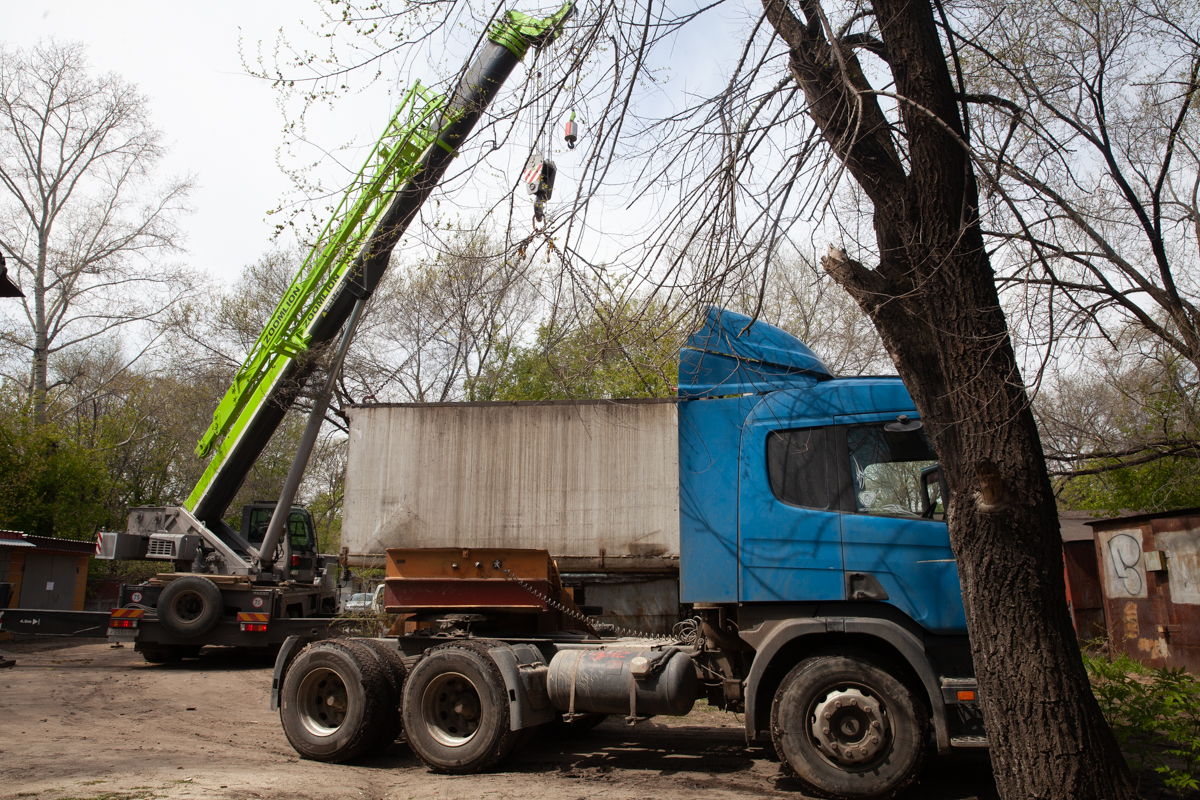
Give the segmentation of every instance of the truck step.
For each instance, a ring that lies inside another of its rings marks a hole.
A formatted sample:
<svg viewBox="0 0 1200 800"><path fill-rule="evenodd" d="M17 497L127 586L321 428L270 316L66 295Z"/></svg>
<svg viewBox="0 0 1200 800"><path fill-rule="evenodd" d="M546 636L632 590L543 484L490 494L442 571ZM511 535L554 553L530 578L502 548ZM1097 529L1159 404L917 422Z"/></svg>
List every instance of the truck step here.
<svg viewBox="0 0 1200 800"><path fill-rule="evenodd" d="M987 748L989 744L986 736L959 736L950 738L950 743L952 747L969 748Z"/></svg>

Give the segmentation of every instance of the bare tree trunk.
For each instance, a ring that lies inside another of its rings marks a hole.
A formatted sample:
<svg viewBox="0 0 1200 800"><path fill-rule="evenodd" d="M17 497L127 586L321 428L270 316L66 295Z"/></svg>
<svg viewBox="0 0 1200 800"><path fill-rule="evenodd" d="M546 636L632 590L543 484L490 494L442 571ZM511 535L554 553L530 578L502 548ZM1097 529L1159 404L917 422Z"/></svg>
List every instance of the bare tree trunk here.
<svg viewBox="0 0 1200 800"><path fill-rule="evenodd" d="M31 393L33 415L35 424L40 425L45 424L47 417L48 374L48 347L46 301L46 291L47 243L45 235L39 235L35 279L33 284L34 304L34 339L32 356Z"/></svg>
<svg viewBox="0 0 1200 800"><path fill-rule="evenodd" d="M161 134L149 124L147 100L116 76L90 77L82 45L46 42L27 49L0 49L0 184L0 247L9 253L27 297L22 301L31 336L0 330L0 339L29 352L29 392L34 423L45 424L53 406L48 375L49 359L69 349L81 350L132 325L161 322L169 310L192 291L193 279L186 267L158 262L155 256L179 250L180 238L175 222L191 185L186 179L158 188L148 176L162 156Z"/></svg>
<svg viewBox="0 0 1200 800"><path fill-rule="evenodd" d="M1125 762L1091 692L1066 607L1057 510L1029 400L1018 368L979 225L977 192L953 85L928 0L876 0L873 7L883 39L880 48L891 68L909 157L906 171L885 117L852 49L830 40L832 33L817 0L800 0L804 23L780 0L763 0L769 21L790 47L792 69L805 92L810 112L831 148L872 200L880 263L870 270L833 247L822 264L872 318L932 437L949 486L948 528L957 559L997 786L1004 798L1126 798L1136 796Z"/></svg>

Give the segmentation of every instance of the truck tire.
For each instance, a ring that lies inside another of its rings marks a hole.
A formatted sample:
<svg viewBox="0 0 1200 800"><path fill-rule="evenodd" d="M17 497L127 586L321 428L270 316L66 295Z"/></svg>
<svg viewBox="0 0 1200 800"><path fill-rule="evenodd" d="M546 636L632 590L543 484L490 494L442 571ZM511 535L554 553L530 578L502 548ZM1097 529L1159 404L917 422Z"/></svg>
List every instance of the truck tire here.
<svg viewBox="0 0 1200 800"><path fill-rule="evenodd" d="M313 643L304 648L290 664L284 677L280 701L280 715L285 734L297 753L305 759L340 763L357 757L375 744L382 734L386 722L390 691L382 666L373 652L359 644L343 639L333 639Z"/></svg>
<svg viewBox="0 0 1200 800"><path fill-rule="evenodd" d="M223 612L223 601L220 590L212 581L199 576L191 575L171 581L161 592L157 605L158 620L164 629L179 638L192 638L204 635L213 629L220 620Z"/></svg>
<svg viewBox="0 0 1200 800"><path fill-rule="evenodd" d="M916 780L928 752L929 720L924 703L903 683L864 657L841 655L823 655L805 659L788 673L777 690L771 712L771 733L780 761L806 791L824 797L885 799L893 796Z"/></svg>
<svg viewBox="0 0 1200 800"><path fill-rule="evenodd" d="M509 755L520 738L520 732L510 731L509 699L503 677L488 652L489 645L479 642L456 642L431 649L411 671L405 684L403 704L403 725L410 748L434 771L455 774L477 773L489 769Z"/></svg>
<svg viewBox="0 0 1200 800"><path fill-rule="evenodd" d="M407 671L397 648L379 640L373 639L363 639L356 642L365 646L377 657L384 672L390 691L388 706L390 711L387 715L380 736L372 749L381 750L395 742L402 732L403 728L400 708Z"/></svg>

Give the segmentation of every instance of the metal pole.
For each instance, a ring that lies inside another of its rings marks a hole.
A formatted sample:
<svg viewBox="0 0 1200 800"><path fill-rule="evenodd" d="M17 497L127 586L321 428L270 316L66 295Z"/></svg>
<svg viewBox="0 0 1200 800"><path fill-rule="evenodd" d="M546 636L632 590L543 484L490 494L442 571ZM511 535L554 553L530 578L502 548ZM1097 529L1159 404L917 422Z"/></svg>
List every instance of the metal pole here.
<svg viewBox="0 0 1200 800"><path fill-rule="evenodd" d="M260 570L267 570L273 565L275 547L287 523L296 494L324 419L325 412L331 400L344 359L368 298L359 298L353 308L330 366L325 384L316 398L304 432L258 553Z"/></svg>

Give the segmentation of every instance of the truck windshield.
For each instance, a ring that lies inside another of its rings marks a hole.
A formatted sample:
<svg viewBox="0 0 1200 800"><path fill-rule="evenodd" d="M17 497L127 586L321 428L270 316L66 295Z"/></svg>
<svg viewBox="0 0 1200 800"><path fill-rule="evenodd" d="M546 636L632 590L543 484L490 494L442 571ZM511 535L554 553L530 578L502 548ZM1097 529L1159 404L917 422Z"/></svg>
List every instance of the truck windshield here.
<svg viewBox="0 0 1200 800"><path fill-rule="evenodd" d="M937 463L937 456L928 437L922 429L904 432L889 431L881 424L854 426L847 430L847 441L854 485L856 509L859 513L889 516L922 517L922 486L921 471Z"/></svg>

